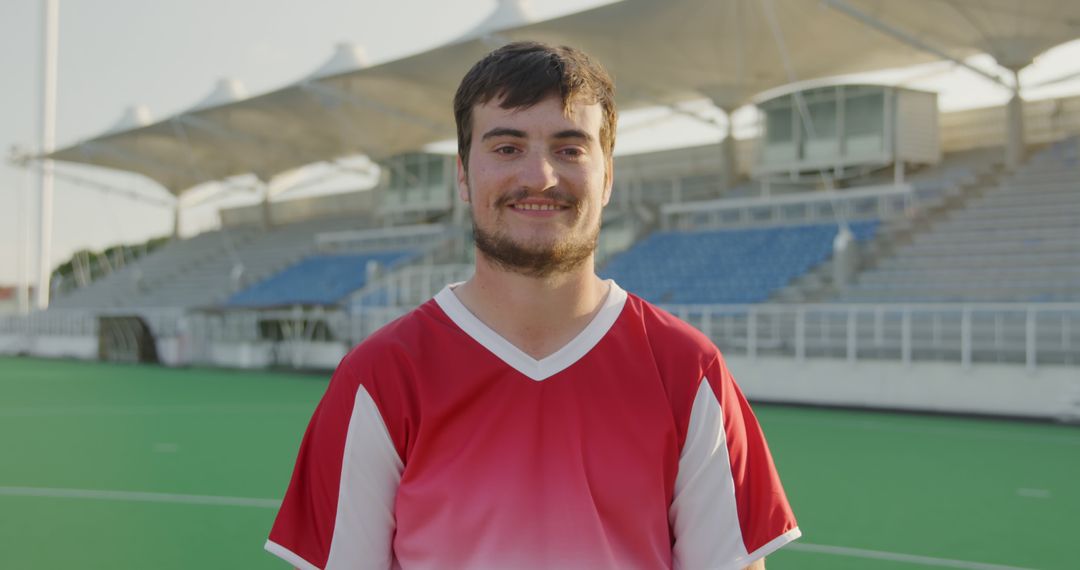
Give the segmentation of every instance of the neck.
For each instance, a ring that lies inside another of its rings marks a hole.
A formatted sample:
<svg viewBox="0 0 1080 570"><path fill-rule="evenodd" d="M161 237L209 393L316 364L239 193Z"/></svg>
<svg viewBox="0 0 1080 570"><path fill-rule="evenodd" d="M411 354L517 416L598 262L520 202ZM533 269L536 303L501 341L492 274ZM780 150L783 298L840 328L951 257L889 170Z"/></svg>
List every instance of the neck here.
<svg viewBox="0 0 1080 570"><path fill-rule="evenodd" d="M596 276L592 256L572 271L544 277L530 277L504 270L491 263L478 251L474 277L454 290L455 294L468 309L484 323L524 352L537 359L547 356L561 348L585 328L599 310L608 292L608 285Z"/></svg>

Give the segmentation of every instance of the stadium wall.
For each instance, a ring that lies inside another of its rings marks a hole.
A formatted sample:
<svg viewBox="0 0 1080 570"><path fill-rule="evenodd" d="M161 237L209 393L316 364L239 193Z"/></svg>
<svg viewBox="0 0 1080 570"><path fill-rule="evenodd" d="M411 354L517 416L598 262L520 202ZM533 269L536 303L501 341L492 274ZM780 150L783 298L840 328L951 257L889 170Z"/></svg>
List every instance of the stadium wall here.
<svg viewBox="0 0 1080 570"><path fill-rule="evenodd" d="M44 358L71 358L83 360L90 360L97 359L99 348L97 336L36 335L0 334L0 354L7 355L31 355Z"/></svg>
<svg viewBox="0 0 1080 570"><path fill-rule="evenodd" d="M918 362L908 365L894 361L863 361L850 363L845 360L819 359L802 360L778 357L730 357L725 360L748 397L757 401L930 412L955 413L1076 421L1080 421L1080 379L1076 367L1044 366L1030 371L1022 365L998 364L978 364L965 368L958 363Z"/></svg>

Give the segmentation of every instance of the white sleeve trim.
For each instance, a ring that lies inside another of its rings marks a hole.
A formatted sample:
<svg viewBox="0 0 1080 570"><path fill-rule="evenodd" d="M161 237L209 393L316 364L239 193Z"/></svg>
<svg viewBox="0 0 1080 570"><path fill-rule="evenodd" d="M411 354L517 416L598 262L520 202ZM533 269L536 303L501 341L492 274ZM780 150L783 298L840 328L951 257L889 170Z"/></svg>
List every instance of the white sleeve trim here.
<svg viewBox="0 0 1080 570"><path fill-rule="evenodd" d="M321 570L288 549L268 539L263 547L266 551L280 558L300 570Z"/></svg>
<svg viewBox="0 0 1080 570"><path fill-rule="evenodd" d="M744 561L740 561L738 568L743 568L758 560L771 554L787 544L801 537L801 531L797 526L767 543L748 555Z"/></svg>

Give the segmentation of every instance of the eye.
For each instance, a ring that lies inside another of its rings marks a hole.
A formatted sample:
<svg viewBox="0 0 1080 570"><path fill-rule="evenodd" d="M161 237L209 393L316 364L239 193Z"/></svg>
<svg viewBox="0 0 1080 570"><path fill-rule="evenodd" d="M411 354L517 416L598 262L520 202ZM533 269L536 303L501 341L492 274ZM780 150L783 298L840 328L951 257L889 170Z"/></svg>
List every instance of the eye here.
<svg viewBox="0 0 1080 570"><path fill-rule="evenodd" d="M503 145L495 148L494 151L496 154L509 155L516 154L519 150L517 148L511 145Z"/></svg>
<svg viewBox="0 0 1080 570"><path fill-rule="evenodd" d="M566 147L559 150L558 154L567 158L573 159L577 159L585 155L585 151L579 147L574 146L572 147Z"/></svg>

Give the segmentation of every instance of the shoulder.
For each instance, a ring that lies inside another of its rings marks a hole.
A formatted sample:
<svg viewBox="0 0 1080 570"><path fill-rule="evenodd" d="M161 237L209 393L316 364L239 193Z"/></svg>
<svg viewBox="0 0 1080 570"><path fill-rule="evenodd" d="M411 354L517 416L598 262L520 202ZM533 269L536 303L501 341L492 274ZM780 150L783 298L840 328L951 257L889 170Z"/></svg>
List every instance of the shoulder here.
<svg viewBox="0 0 1080 570"><path fill-rule="evenodd" d="M331 382L343 384L354 390L358 385L384 381L390 377L401 379L424 351L424 345L440 334L445 325L440 318L442 314L432 300L381 327L349 351L340 363Z"/></svg>
<svg viewBox="0 0 1080 570"><path fill-rule="evenodd" d="M420 382L423 374L417 370L428 347L437 338L444 338L447 334L444 314L430 301L385 325L358 344L344 357L332 377L322 404L343 414L351 409L358 394L363 393L378 410L399 457L408 458L412 440L420 415Z"/></svg>
<svg viewBox="0 0 1080 570"><path fill-rule="evenodd" d="M665 310L650 303L632 294L628 294L627 309L640 324L647 341L654 355L658 360L691 363L704 368L720 357L719 351L712 341L699 330Z"/></svg>

